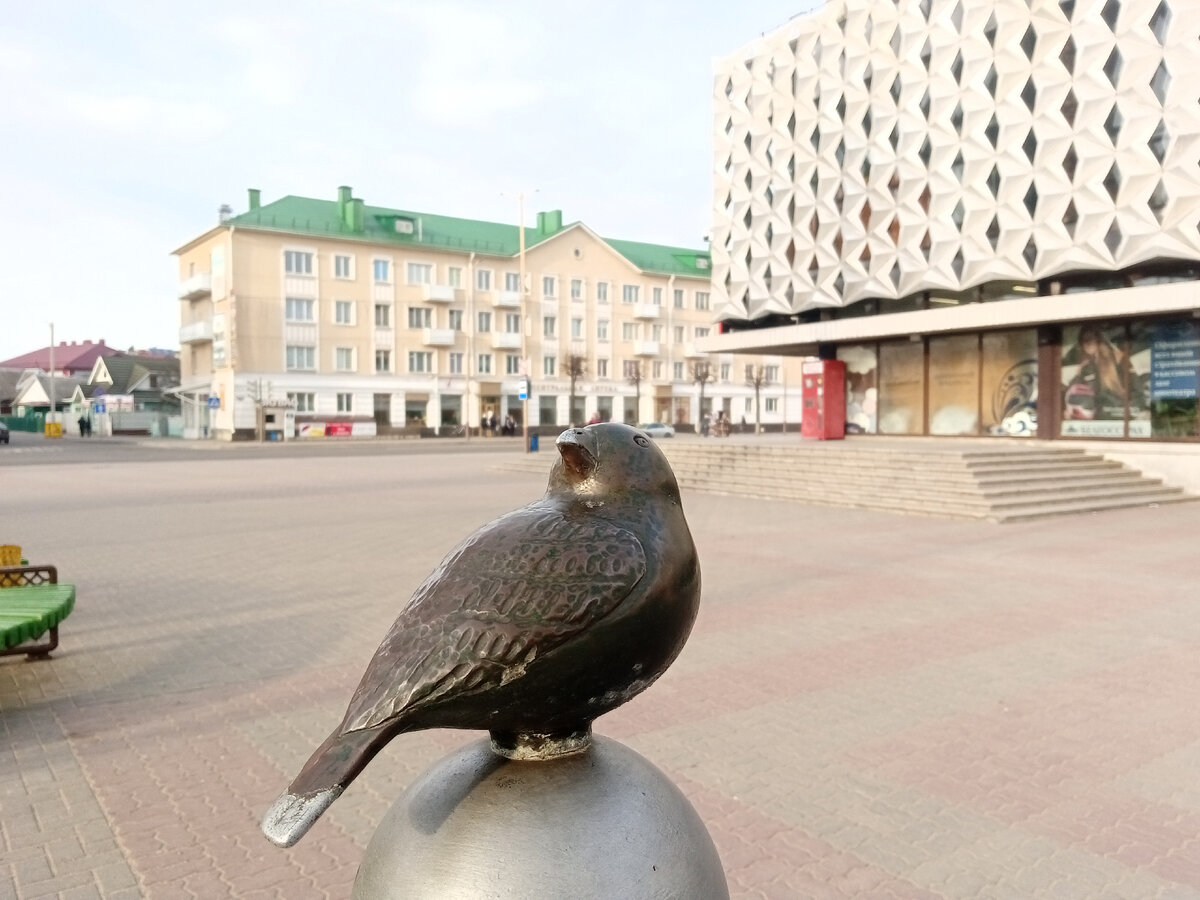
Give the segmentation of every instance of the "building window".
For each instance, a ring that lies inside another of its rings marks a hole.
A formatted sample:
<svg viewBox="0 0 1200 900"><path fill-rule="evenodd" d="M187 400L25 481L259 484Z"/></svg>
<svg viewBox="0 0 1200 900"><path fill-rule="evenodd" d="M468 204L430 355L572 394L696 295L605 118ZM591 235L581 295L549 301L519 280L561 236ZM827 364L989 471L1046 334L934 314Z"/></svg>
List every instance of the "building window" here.
<svg viewBox="0 0 1200 900"><path fill-rule="evenodd" d="M391 352L388 350L375 350L375 371L382 373L391 372Z"/></svg>
<svg viewBox="0 0 1200 900"><path fill-rule="evenodd" d="M463 329L463 310L452 309L448 311L448 326L452 331L461 332Z"/></svg>
<svg viewBox="0 0 1200 900"><path fill-rule="evenodd" d="M697 310L708 310L710 306L709 300L710 296L709 292L696 291L695 294L695 302Z"/></svg>
<svg viewBox="0 0 1200 900"><path fill-rule="evenodd" d="M294 393L290 392L286 394L288 400L294 407L296 413L310 413L315 411L315 395L310 392L302 392Z"/></svg>
<svg viewBox="0 0 1200 900"><path fill-rule="evenodd" d="M337 413L353 413L353 397L352 393L346 392L340 392L336 393Z"/></svg>
<svg viewBox="0 0 1200 900"><path fill-rule="evenodd" d="M337 371L344 372L351 372L355 371L354 348L335 348L335 367Z"/></svg>
<svg viewBox="0 0 1200 900"><path fill-rule="evenodd" d="M304 275L312 275L312 262L313 254L309 252L295 251L285 251L285 271L287 274Z"/></svg>
<svg viewBox="0 0 1200 900"><path fill-rule="evenodd" d="M554 298L557 296L556 285L556 278L553 276L543 276L542 293L544 298Z"/></svg>
<svg viewBox="0 0 1200 900"><path fill-rule="evenodd" d="M570 285L570 299L573 301L581 301L583 298L583 283L581 279L572 279Z"/></svg>
<svg viewBox="0 0 1200 900"><path fill-rule="evenodd" d="M573 317L571 320L571 338L575 340L581 340L583 337L584 320L580 317Z"/></svg>
<svg viewBox="0 0 1200 900"><path fill-rule="evenodd" d="M314 301L310 299L288 297L285 301L285 316L288 321L303 322L312 322L314 317Z"/></svg>
<svg viewBox="0 0 1200 900"><path fill-rule="evenodd" d="M663 289L660 287L654 287L652 290L652 301L653 305L660 306L662 305Z"/></svg>
<svg viewBox="0 0 1200 900"><path fill-rule="evenodd" d="M598 303L605 304L609 303L608 283L604 282L598 282L596 286L596 298Z"/></svg>
<svg viewBox="0 0 1200 900"><path fill-rule="evenodd" d="M492 370L492 354L479 354L477 360L477 370L478 374L491 374Z"/></svg>
<svg viewBox="0 0 1200 900"><path fill-rule="evenodd" d="M778 399L774 397L764 398L764 411L768 413L773 413L777 412L778 403Z"/></svg>
<svg viewBox="0 0 1200 900"><path fill-rule="evenodd" d="M390 264L388 260L380 259L373 260L373 271L374 281L379 282L386 283L390 281Z"/></svg>
<svg viewBox="0 0 1200 900"><path fill-rule="evenodd" d="M653 379L660 380L663 378L664 368L664 362L655 360L653 363Z"/></svg>
<svg viewBox="0 0 1200 900"><path fill-rule="evenodd" d="M462 288L462 273L463 271L461 267L449 267L447 271L447 278L448 286L457 289Z"/></svg>
<svg viewBox="0 0 1200 900"><path fill-rule="evenodd" d="M460 352L452 352L448 354L449 374L462 374L463 370L464 354Z"/></svg>
<svg viewBox="0 0 1200 900"><path fill-rule="evenodd" d="M411 285L428 284L432 283L433 277L433 267L431 264L411 262L407 262L407 283Z"/></svg>
<svg viewBox="0 0 1200 900"><path fill-rule="evenodd" d="M431 327L432 317L432 310L427 307L408 307L408 328L426 328Z"/></svg>
<svg viewBox="0 0 1200 900"><path fill-rule="evenodd" d="M627 322L622 324L622 339L626 341L632 341L637 339L637 324L635 323Z"/></svg>
<svg viewBox="0 0 1200 900"><path fill-rule="evenodd" d="M476 289L483 291L490 291L492 282L492 271L488 269L478 269L476 273Z"/></svg>
<svg viewBox="0 0 1200 900"><path fill-rule="evenodd" d="M685 374L684 363L682 362L678 361L673 363L673 380L678 381L684 380Z"/></svg>
<svg viewBox="0 0 1200 900"><path fill-rule="evenodd" d="M410 373L426 373L432 371L432 352L428 351L408 351L408 369Z"/></svg>
<svg viewBox="0 0 1200 900"><path fill-rule="evenodd" d="M351 301L335 301L335 323L343 325L354 325L354 303Z"/></svg>
<svg viewBox="0 0 1200 900"><path fill-rule="evenodd" d="M556 316L543 316L543 337L552 339L556 337Z"/></svg>
<svg viewBox="0 0 1200 900"><path fill-rule="evenodd" d="M481 333L486 333L491 331L491 313L488 311L480 311L477 315L477 331Z"/></svg>
<svg viewBox="0 0 1200 900"><path fill-rule="evenodd" d="M675 289L673 293L674 308L684 308L684 291L681 289Z"/></svg>
<svg viewBox="0 0 1200 900"><path fill-rule="evenodd" d="M622 302L628 304L633 304L638 302L639 294L639 286L635 285L622 285Z"/></svg>
<svg viewBox="0 0 1200 900"><path fill-rule="evenodd" d="M608 378L608 359L598 359L595 361L596 369L596 374L598 378L604 379Z"/></svg>
<svg viewBox="0 0 1200 900"><path fill-rule="evenodd" d="M641 369L638 361L634 360L625 360L623 363L623 376L627 379L641 377Z"/></svg>
<svg viewBox="0 0 1200 900"><path fill-rule="evenodd" d="M543 356L543 374L546 376L551 377L555 375L556 371L556 357L552 356Z"/></svg>
<svg viewBox="0 0 1200 900"><path fill-rule="evenodd" d="M777 383L779 380L779 365L768 365L764 367L764 380L768 383Z"/></svg>
<svg viewBox="0 0 1200 900"><path fill-rule="evenodd" d="M376 327L390 327L390 307L385 304L376 304L374 308L374 319Z"/></svg>
<svg viewBox="0 0 1200 900"><path fill-rule="evenodd" d="M731 371L731 363L722 363L720 366L720 380L727 383L730 379Z"/></svg>
<svg viewBox="0 0 1200 900"><path fill-rule="evenodd" d="M755 378L754 365L752 364L745 364L745 380L748 382L753 382Z"/></svg>
<svg viewBox="0 0 1200 900"><path fill-rule="evenodd" d="M694 332L695 338L703 338L708 336L710 331L709 327L696 327Z"/></svg>
<svg viewBox="0 0 1200 900"><path fill-rule="evenodd" d="M673 326L673 341L676 343L682 343L685 338L685 331L684 326Z"/></svg>
<svg viewBox="0 0 1200 900"><path fill-rule="evenodd" d="M335 278L348 280L353 278L353 272L352 257L347 255L334 255L334 272Z"/></svg>
<svg viewBox="0 0 1200 900"><path fill-rule="evenodd" d="M609 341L609 320L605 319L601 319L597 321L597 337L598 341L605 342Z"/></svg>
<svg viewBox="0 0 1200 900"><path fill-rule="evenodd" d="M520 374L520 357L516 354L506 354L505 358L506 374L511 375Z"/></svg>
<svg viewBox="0 0 1200 900"><path fill-rule="evenodd" d="M504 319L504 332L511 334L519 334L521 330L520 320L521 320L520 314L506 313Z"/></svg>
<svg viewBox="0 0 1200 900"><path fill-rule="evenodd" d="M662 341L663 326L660 324L653 324L651 327L651 338L655 341Z"/></svg>
<svg viewBox="0 0 1200 900"><path fill-rule="evenodd" d="M505 272L505 291L518 292L520 291L520 277L518 272Z"/></svg>
<svg viewBox="0 0 1200 900"><path fill-rule="evenodd" d="M290 371L311 371L316 369L316 354L315 347L307 346L287 345L286 350L286 368Z"/></svg>

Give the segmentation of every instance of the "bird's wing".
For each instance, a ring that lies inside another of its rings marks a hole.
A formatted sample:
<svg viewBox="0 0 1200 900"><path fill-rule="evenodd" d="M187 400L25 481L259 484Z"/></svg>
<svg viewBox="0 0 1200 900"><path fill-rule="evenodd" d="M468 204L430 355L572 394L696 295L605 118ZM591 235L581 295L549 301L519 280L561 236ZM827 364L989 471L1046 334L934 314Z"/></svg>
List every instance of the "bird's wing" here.
<svg viewBox="0 0 1200 900"><path fill-rule="evenodd" d="M616 608L645 574L647 560L641 543L633 533L594 517L573 518L551 508L528 507L503 516L478 531L456 548L419 588L375 654L348 708L342 731L374 727L404 711L415 710L446 697L504 684L524 674L525 666Z"/></svg>

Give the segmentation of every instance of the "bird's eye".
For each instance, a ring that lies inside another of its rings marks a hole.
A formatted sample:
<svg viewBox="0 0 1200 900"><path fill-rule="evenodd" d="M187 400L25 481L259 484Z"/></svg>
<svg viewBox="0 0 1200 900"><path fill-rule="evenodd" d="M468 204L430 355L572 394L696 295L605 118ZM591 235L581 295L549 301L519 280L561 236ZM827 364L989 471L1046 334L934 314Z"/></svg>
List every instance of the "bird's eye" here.
<svg viewBox="0 0 1200 900"><path fill-rule="evenodd" d="M645 437L641 435L635 435L634 439L637 444L643 447L649 446L649 440Z"/></svg>

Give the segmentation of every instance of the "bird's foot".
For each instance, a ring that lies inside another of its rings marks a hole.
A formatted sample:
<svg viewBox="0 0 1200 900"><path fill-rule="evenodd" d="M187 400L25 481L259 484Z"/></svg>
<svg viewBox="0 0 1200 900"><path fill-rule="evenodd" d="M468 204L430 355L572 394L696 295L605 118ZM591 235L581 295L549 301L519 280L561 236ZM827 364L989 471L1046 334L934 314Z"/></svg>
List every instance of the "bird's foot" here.
<svg viewBox="0 0 1200 900"><path fill-rule="evenodd" d="M544 733L491 731L491 748L496 754L512 760L548 760L586 751L591 745L591 725L581 730L566 732Z"/></svg>

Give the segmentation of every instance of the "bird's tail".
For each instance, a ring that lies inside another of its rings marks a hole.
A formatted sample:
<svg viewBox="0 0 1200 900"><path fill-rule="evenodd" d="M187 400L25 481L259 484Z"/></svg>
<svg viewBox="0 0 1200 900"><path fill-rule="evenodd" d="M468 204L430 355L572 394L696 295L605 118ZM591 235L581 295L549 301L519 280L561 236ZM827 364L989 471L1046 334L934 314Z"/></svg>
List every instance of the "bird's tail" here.
<svg viewBox="0 0 1200 900"><path fill-rule="evenodd" d="M316 750L284 793L280 795L264 815L261 826L264 835L273 843L282 847L290 847L303 837L316 821L341 794L392 735L382 728L343 733L336 731Z"/></svg>

